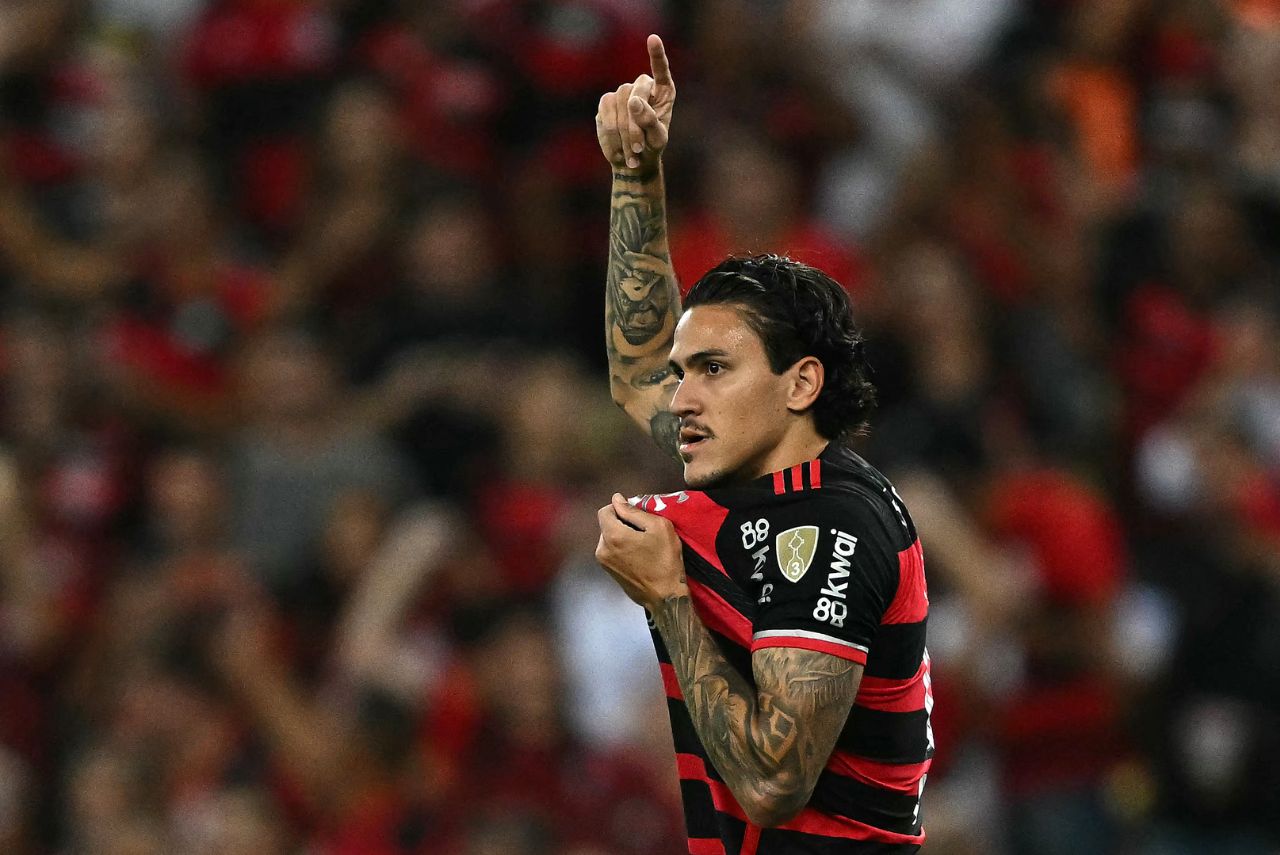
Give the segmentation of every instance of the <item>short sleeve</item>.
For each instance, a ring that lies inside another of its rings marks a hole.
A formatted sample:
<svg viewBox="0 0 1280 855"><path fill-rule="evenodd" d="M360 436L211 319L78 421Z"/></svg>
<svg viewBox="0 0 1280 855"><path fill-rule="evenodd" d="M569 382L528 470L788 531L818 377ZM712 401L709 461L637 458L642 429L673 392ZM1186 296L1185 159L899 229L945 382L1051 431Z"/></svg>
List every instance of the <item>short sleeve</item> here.
<svg viewBox="0 0 1280 855"><path fill-rule="evenodd" d="M878 517L862 501L853 499L816 503L787 522L799 522L777 531L773 539L772 560L765 563L753 628L752 651L772 647L800 648L824 652L865 665L881 620L896 591L897 575L891 568L897 563Z"/></svg>

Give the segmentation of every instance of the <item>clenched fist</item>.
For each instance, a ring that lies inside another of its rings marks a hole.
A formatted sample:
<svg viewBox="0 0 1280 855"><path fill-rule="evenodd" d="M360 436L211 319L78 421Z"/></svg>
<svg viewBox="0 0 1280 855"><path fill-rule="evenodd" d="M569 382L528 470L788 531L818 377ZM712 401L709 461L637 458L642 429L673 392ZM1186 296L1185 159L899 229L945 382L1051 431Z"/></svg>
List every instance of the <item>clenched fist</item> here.
<svg viewBox="0 0 1280 855"><path fill-rule="evenodd" d="M611 503L598 511L601 534L595 554L596 559L632 600L652 611L667 598L687 593L681 543L670 521L632 506L619 494L614 494Z"/></svg>
<svg viewBox="0 0 1280 855"><path fill-rule="evenodd" d="M652 74L642 74L632 83L623 84L616 91L604 94L600 100L596 117L597 137L604 156L615 168L647 173L655 170L662 151L667 144L676 91L662 40L656 35L649 35L647 42Z"/></svg>

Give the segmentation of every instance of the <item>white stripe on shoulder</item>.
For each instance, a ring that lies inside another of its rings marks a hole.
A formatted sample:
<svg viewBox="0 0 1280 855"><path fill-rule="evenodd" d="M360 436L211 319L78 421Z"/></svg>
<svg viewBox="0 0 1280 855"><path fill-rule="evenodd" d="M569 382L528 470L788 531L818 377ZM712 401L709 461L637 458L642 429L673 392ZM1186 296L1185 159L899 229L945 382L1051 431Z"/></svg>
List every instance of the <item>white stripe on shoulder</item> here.
<svg viewBox="0 0 1280 855"><path fill-rule="evenodd" d="M865 653L869 653L869 648L846 640L811 631L796 629L794 630L767 630L756 632L753 636L753 640L768 638L780 638L791 637L817 640L861 651Z"/></svg>

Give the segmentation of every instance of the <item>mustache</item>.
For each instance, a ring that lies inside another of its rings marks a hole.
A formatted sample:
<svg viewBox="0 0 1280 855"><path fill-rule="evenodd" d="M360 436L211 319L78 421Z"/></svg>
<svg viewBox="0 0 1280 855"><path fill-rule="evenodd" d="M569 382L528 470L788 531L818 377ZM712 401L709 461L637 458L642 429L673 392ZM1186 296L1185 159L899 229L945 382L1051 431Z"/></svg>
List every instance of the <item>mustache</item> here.
<svg viewBox="0 0 1280 855"><path fill-rule="evenodd" d="M687 431L698 435L705 438L713 438L715 435L713 431L705 425L690 419L681 419L679 425L679 430L682 434Z"/></svg>

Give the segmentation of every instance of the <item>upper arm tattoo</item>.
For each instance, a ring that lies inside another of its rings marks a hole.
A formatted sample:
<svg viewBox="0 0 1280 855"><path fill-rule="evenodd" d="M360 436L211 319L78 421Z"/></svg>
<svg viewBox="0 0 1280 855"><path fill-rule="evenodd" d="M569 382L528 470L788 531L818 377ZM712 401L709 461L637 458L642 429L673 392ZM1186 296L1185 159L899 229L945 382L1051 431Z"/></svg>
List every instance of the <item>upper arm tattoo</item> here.
<svg viewBox="0 0 1280 855"><path fill-rule="evenodd" d="M653 617L668 649L696 730L716 769L740 801L770 805L781 817L795 814L808 800L846 722L862 677L862 665L828 654L793 648L765 648L752 655L755 688L727 662L696 614L687 595L667 601Z"/></svg>
<svg viewBox="0 0 1280 855"><path fill-rule="evenodd" d="M675 449L668 432L660 433L655 420L668 409L676 382L667 364L680 307L679 294L669 256L661 175L643 178L615 172L611 205L609 251L605 306L606 347L609 359L611 383L615 400L640 423L649 427L660 446L674 455ZM664 429L670 420L662 419Z"/></svg>
<svg viewBox="0 0 1280 855"><path fill-rule="evenodd" d="M784 779L795 781L797 793L807 798L830 757L838 737L848 718L862 675L862 665L829 654L796 648L766 648L753 653L752 662L761 712L771 722L780 723L773 729L781 731L783 723L792 722L795 736L775 758Z"/></svg>

